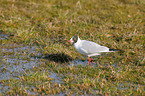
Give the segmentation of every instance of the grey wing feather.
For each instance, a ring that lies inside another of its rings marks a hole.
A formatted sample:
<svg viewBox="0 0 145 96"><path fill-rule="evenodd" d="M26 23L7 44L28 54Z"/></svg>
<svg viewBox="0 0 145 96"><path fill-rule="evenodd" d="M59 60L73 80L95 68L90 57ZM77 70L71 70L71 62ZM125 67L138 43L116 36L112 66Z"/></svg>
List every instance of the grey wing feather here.
<svg viewBox="0 0 145 96"><path fill-rule="evenodd" d="M89 53L87 54L97 53L101 52L105 52L109 50L109 48L104 46L102 46L96 43L90 41L82 40L83 41L81 45L81 47L83 50L87 50L85 51Z"/></svg>

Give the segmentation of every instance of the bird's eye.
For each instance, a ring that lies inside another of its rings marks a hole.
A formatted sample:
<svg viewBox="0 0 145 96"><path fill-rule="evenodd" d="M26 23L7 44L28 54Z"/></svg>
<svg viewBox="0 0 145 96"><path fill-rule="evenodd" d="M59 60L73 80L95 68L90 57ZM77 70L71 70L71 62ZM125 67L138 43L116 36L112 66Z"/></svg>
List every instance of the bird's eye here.
<svg viewBox="0 0 145 96"><path fill-rule="evenodd" d="M75 38L73 38L73 41L75 41Z"/></svg>

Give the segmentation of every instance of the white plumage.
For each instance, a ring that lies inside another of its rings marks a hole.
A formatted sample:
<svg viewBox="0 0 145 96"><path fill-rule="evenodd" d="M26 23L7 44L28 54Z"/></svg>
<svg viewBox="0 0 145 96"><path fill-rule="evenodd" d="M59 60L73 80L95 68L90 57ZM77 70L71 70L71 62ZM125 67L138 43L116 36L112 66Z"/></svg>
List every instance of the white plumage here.
<svg viewBox="0 0 145 96"><path fill-rule="evenodd" d="M101 55L102 52L111 52L120 51L118 50L109 50L109 48L104 46L102 46L94 42L85 40L81 40L78 36L73 36L69 41L73 43L74 47L80 54L85 55L89 57L89 61L87 65L89 65L91 61L91 57L90 59L91 56Z"/></svg>

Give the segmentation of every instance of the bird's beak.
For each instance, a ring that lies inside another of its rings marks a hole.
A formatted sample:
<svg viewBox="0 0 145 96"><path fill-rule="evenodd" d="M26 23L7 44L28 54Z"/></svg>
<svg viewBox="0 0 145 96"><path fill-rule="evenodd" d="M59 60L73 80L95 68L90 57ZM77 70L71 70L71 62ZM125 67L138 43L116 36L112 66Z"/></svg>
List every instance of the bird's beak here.
<svg viewBox="0 0 145 96"><path fill-rule="evenodd" d="M71 42L71 40L67 40L67 42Z"/></svg>
<svg viewBox="0 0 145 96"><path fill-rule="evenodd" d="M69 42L73 43L73 41L71 40L66 40Z"/></svg>

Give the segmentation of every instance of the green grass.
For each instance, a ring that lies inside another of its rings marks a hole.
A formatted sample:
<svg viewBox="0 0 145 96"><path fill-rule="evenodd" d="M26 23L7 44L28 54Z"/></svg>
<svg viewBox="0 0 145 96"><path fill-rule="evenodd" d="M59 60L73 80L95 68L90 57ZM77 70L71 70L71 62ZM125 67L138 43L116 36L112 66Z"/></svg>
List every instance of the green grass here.
<svg viewBox="0 0 145 96"><path fill-rule="evenodd" d="M25 69L21 72L18 72L17 79L15 79L13 75L10 79L0 79L0 89L4 91L0 91L0 95L26 95L30 94L37 95L57 95L61 94L66 95L83 95L87 94L92 95L138 95L145 95L145 51L144 43L145 45L145 35L144 37L145 29L145 0L79 0L43 0L39 1L35 0L0 0L0 32L9 36L7 39L0 40L0 50L0 60L0 64L2 71L0 71L1 74L8 72L12 75L13 71L7 69L11 64L4 62L10 58L18 60L26 60L30 62L32 57L39 59L39 65L37 61L35 66L30 69ZM106 55L99 56L93 59L93 65L95 62L95 67L91 66L85 66L82 64L74 66L69 66L69 62L62 63L53 61L48 58L41 58L48 54L59 54L63 53L67 56L70 56L72 60L87 60L85 58L74 50L73 46L66 41L66 39L70 39L73 35L78 35L82 39L86 39L108 47L114 49L121 49L125 52L121 53L110 53ZM29 51L29 49L24 50L12 51L6 51L6 50L20 47L21 46L31 46L29 47L37 46L36 50ZM59 82L53 82L54 78L50 78L51 73L57 73L57 77L60 78ZM15 61L15 65L20 63ZM7 67L3 68L3 64ZM115 63L117 67L113 67ZM41 53L39 57L37 54ZM7 55L7 58L3 57Z"/></svg>

